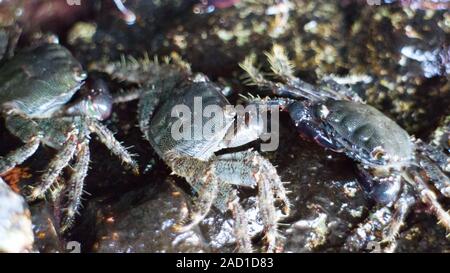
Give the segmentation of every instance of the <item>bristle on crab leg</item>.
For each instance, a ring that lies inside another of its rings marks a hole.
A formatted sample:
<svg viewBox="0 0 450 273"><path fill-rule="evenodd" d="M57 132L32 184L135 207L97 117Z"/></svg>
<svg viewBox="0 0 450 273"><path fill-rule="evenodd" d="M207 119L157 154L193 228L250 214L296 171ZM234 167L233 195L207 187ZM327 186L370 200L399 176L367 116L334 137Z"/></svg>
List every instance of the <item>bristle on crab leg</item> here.
<svg viewBox="0 0 450 273"><path fill-rule="evenodd" d="M290 212L291 204L289 198L287 197L288 191L287 192L283 184L283 183L278 175L275 167L266 160L264 158L261 162L264 171L268 177L270 177L271 181L272 191L272 195L278 199L282 204L282 210L284 215L287 216L291 213Z"/></svg>

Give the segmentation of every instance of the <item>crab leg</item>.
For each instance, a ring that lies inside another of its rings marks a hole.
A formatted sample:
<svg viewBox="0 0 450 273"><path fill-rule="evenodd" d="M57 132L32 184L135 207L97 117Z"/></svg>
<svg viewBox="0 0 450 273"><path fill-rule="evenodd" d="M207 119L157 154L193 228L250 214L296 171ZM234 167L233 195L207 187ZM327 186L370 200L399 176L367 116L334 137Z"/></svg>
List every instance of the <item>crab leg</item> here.
<svg viewBox="0 0 450 273"><path fill-rule="evenodd" d="M109 150L123 161L123 162L131 167L134 173L139 174L139 167L136 161L132 157L132 156L122 145L114 136L112 132L102 124L95 120L89 119L88 121L90 130L96 134L97 134L101 142L106 145Z"/></svg>
<svg viewBox="0 0 450 273"><path fill-rule="evenodd" d="M257 186L259 194L258 199L261 214L266 231L266 240L268 244L268 252L274 252L279 250L278 241L281 236L277 228L280 217L279 217L275 203L274 195L282 201L283 205L283 210L286 215L290 212L290 203L286 195L286 191L276 171L275 167L258 153L250 151L248 151L231 154L220 155L216 160L216 175L228 184L233 184L248 187L253 187Z"/></svg>
<svg viewBox="0 0 450 273"><path fill-rule="evenodd" d="M426 171L426 175L430 177L431 180L437 189L445 196L450 198L450 179L436 166L431 162L425 158L426 159L420 159L420 164L422 168Z"/></svg>
<svg viewBox="0 0 450 273"><path fill-rule="evenodd" d="M34 200L42 196L54 183L60 174L63 169L67 166L75 153L77 145L77 138L74 133L70 133L68 139L64 144L62 148L52 160L49 165L47 171L42 175L41 180L42 182L36 187L32 191L29 197L30 200Z"/></svg>
<svg viewBox="0 0 450 273"><path fill-rule="evenodd" d="M209 168L204 175L202 181L203 186L199 188L198 193L197 191L198 196L193 202L193 211L189 214L190 222L182 225L178 224L173 227L178 232L185 232L191 229L203 220L209 212L218 194L218 187L219 183L215 180L214 171Z"/></svg>
<svg viewBox="0 0 450 273"><path fill-rule="evenodd" d="M90 156L89 145L89 139L86 138L78 147L78 152L76 161L74 167L73 166L74 171L68 183L69 187L68 194L68 201L67 214L62 224L62 231L66 230L71 227L73 220L81 205L81 197L83 193L84 180L87 175L89 163Z"/></svg>
<svg viewBox="0 0 450 273"><path fill-rule="evenodd" d="M263 88L268 89L276 96L287 97L295 99L299 99L306 98L312 101L320 101L326 98L348 100L347 97L331 89L327 90L316 87L293 76L292 66L293 66L286 55L284 48L278 45L274 45L271 53L266 53L273 73L287 84L274 83L265 79L263 75L255 65L256 59L254 55L247 57L239 66L248 74L248 83L256 85Z"/></svg>
<svg viewBox="0 0 450 273"><path fill-rule="evenodd" d="M37 124L32 120L28 117L17 114L13 114L5 119L6 127L11 131L15 131L20 138L26 141L25 145L9 153L4 157L0 157L0 175L8 171L18 165L22 163L35 153L39 146L41 141L42 135Z"/></svg>
<svg viewBox="0 0 450 273"><path fill-rule="evenodd" d="M123 103L129 102L132 101L139 99L141 94L141 90L137 89L135 90L133 90L117 94L116 93L113 97L113 100L114 104Z"/></svg>
<svg viewBox="0 0 450 273"><path fill-rule="evenodd" d="M386 242L390 244L389 245L385 252L394 252L397 245L396 242L396 238L398 235L401 228L405 221L407 215L411 207L414 203L414 198L405 190L401 195L394 205L394 212L391 220L387 228L384 230L382 242Z"/></svg>
<svg viewBox="0 0 450 273"><path fill-rule="evenodd" d="M263 178L264 175L261 168L253 175L258 183L258 204L263 221L265 226L266 232L264 237L267 243L267 252L271 253L273 252L277 252L279 249L278 241L281 236L279 233L277 224L279 219L274 203L272 188L269 182ZM256 157L254 161L257 161Z"/></svg>
<svg viewBox="0 0 450 273"><path fill-rule="evenodd" d="M416 140L418 141L415 141L416 145L421 152L432 160L432 161L437 163L442 170L446 172L450 172L450 158L444 153L438 149L420 140Z"/></svg>
<svg viewBox="0 0 450 273"><path fill-rule="evenodd" d="M0 158L0 174L3 174L10 170L16 166L22 163L36 152L40 144L40 138L38 137L34 137L36 138L32 138L29 142L15 150L6 155L4 158Z"/></svg>
<svg viewBox="0 0 450 273"><path fill-rule="evenodd" d="M234 228L236 240L237 248L238 253L253 253L251 239L249 235L247 218L245 212L243 208L239 202L239 198L236 198L235 200L229 203L229 208L232 212L235 220Z"/></svg>
<svg viewBox="0 0 450 273"><path fill-rule="evenodd" d="M420 177L418 173L414 175L413 180L407 173L404 176L409 183L417 188L420 196L423 202L429 205L433 212L435 214L439 221L438 223L442 225L450 233L450 215L447 211L446 212L438 201L436 195Z"/></svg>

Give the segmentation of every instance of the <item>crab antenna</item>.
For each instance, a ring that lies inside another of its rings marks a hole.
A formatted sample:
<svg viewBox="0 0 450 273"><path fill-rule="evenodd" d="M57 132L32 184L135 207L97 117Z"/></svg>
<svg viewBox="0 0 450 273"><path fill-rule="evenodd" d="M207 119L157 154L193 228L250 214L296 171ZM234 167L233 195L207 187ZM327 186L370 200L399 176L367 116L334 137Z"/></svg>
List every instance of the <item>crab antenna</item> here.
<svg viewBox="0 0 450 273"><path fill-rule="evenodd" d="M134 24L136 20L136 16L133 12L126 8L122 1L120 0L113 0L115 4L119 11L123 14L123 18L128 25L132 25Z"/></svg>

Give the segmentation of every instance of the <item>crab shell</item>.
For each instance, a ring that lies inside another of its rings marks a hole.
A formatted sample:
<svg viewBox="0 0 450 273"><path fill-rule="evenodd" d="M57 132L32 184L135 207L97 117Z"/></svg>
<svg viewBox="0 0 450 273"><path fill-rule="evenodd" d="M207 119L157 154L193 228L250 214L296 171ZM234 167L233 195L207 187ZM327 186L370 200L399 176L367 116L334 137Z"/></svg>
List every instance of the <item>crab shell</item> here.
<svg viewBox="0 0 450 273"><path fill-rule="evenodd" d="M174 149L182 154L202 160L206 161L217 151L222 148L220 144L228 130L234 121L234 117L233 113L223 115L222 122L215 124L215 131L213 137L203 137L203 126L211 119L202 115L208 106L223 108L229 104L228 100L223 95L218 87L214 84L208 81L203 82L194 82L176 89L169 99L162 100L164 102L157 111L151 121L149 133L151 142L152 141L157 151L162 157L166 151ZM187 129L191 130L192 139L174 139L172 129L175 123L181 119L176 114L176 106L181 106L190 111L190 117L183 116L183 118L189 118L193 123L188 122L189 126Z"/></svg>
<svg viewBox="0 0 450 273"><path fill-rule="evenodd" d="M366 165L379 168L382 166L397 168L404 166L411 162L414 154L414 146L410 138L409 134L392 120L370 105L348 101L334 100L328 100L323 103L318 104L317 109L320 116L335 139L338 139L340 144L344 146L349 156L361 162Z"/></svg>
<svg viewBox="0 0 450 273"><path fill-rule="evenodd" d="M0 109L5 110L14 110L24 114L32 118L37 117L48 117L62 106L67 103L82 85L86 77L81 65L72 55L69 51L60 45L56 44L45 44L23 51L15 56L0 68Z"/></svg>

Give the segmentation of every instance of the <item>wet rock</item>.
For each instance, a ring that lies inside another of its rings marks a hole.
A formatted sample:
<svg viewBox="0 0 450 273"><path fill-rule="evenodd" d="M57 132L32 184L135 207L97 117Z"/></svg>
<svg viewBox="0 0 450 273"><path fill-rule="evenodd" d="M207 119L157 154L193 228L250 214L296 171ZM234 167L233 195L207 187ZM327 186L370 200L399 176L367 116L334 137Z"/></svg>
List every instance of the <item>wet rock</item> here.
<svg viewBox="0 0 450 273"><path fill-rule="evenodd" d="M58 231L59 229L58 221L55 220L55 215L60 213L55 211L54 207L48 202L43 201L30 205L31 215L32 215L33 231L35 237L35 241L33 247L35 251L43 253L58 253L66 251L64 247L64 242L61 235Z"/></svg>
<svg viewBox="0 0 450 273"><path fill-rule="evenodd" d="M366 99L368 103L376 107L393 118L410 133L421 136L427 136L428 132L436 126L441 116L445 114L449 99L450 86L448 79L449 74L447 57L449 49L450 33L448 22L450 14L448 10L416 10L391 6L369 6L364 4L355 8L347 8L348 16L352 16L351 27L348 33L348 45L347 62L349 73L344 78L351 84L350 78L357 78L363 75L367 78L367 82L361 81L354 85Z"/></svg>
<svg viewBox="0 0 450 273"><path fill-rule="evenodd" d="M176 0L164 1L130 0L126 3L127 8L135 13L137 18L136 23L132 25L127 25L118 14L118 12L115 8L103 9L94 15L94 20L86 22L87 24L77 26L69 32L68 37L78 37L81 39L69 39L69 43L71 47L76 49L74 52L76 57L87 66L90 62L104 58L108 59L117 60L123 55L132 55L136 57L142 57L145 52L151 55L155 54L159 47L155 44L164 43L164 32L173 25L174 18L178 18L191 11L191 6L195 1ZM93 31L87 40L84 34L87 31Z"/></svg>
<svg viewBox="0 0 450 273"><path fill-rule="evenodd" d="M125 194L116 202L107 204L107 201L94 200L87 209L91 211L96 211L96 229L95 239L93 244L92 251L97 252L208 252L209 248L205 242L201 233L197 228L190 231L182 233L177 233L173 231L174 224L178 223L187 214L187 202L182 192L173 186L168 182L157 186L151 185Z"/></svg>
<svg viewBox="0 0 450 273"><path fill-rule="evenodd" d="M275 153L273 161L278 167L278 171L283 180L291 182L286 189L292 192L289 196L293 205L291 216L284 221L289 224L285 231L286 241L285 252L339 251L341 245L356 225L364 219L370 206L369 201L365 199L364 193L358 184L357 177L353 169L353 162L342 155L327 151L315 144L301 139L296 132L288 127L288 120L280 129L280 147Z"/></svg>
<svg viewBox="0 0 450 273"><path fill-rule="evenodd" d="M418 213L414 216L410 218L410 224L399 236L396 252L415 252L420 253L427 252L448 253L450 250L450 241L447 237L446 239L447 233L444 228L439 228L432 222L436 223L436 219L429 214L422 213Z"/></svg>
<svg viewBox="0 0 450 273"><path fill-rule="evenodd" d="M32 230L32 225L30 217L30 212L24 199L19 195L11 190L7 184L0 178L0 252L29 252L32 248L34 238Z"/></svg>

